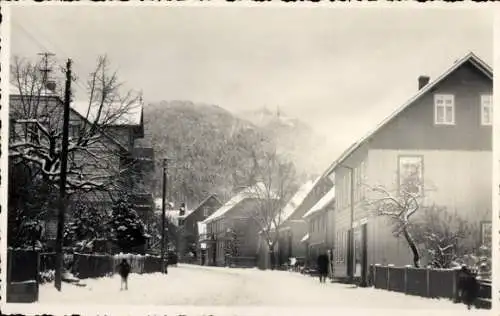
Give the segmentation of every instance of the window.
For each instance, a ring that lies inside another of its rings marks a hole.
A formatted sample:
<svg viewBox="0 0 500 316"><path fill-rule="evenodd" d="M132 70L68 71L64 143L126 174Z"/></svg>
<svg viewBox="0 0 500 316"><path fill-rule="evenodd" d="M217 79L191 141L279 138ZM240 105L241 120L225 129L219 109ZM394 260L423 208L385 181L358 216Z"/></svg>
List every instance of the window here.
<svg viewBox="0 0 500 316"><path fill-rule="evenodd" d="M354 169L352 173L350 172L346 175L345 180L345 193L346 206L349 206L352 201L351 200L351 177L355 177L354 173L353 175Z"/></svg>
<svg viewBox="0 0 500 316"><path fill-rule="evenodd" d="M337 230L336 234L334 246L334 259L337 264L339 261L339 245L340 235L338 231Z"/></svg>
<svg viewBox="0 0 500 316"><path fill-rule="evenodd" d="M24 125L25 138L26 140L31 142L34 143L38 143L39 137L39 132L38 127L36 123L28 122Z"/></svg>
<svg viewBox="0 0 500 316"><path fill-rule="evenodd" d="M14 119L10 119L9 130L10 128L9 134L9 138L11 141L15 141L17 139L16 126L16 121Z"/></svg>
<svg viewBox="0 0 500 316"><path fill-rule="evenodd" d="M423 193L423 156L399 156L399 187L400 191L403 191L421 196Z"/></svg>
<svg viewBox="0 0 500 316"><path fill-rule="evenodd" d="M209 211L207 207L203 208L203 215L204 217L208 217L208 211Z"/></svg>
<svg viewBox="0 0 500 316"><path fill-rule="evenodd" d="M69 137L72 138L76 138L80 136L80 122L76 121L70 121L69 124Z"/></svg>
<svg viewBox="0 0 500 316"><path fill-rule="evenodd" d="M358 186L359 170L358 168L354 168L352 171L354 179L353 182L354 180L354 201L358 201Z"/></svg>
<svg viewBox="0 0 500 316"><path fill-rule="evenodd" d="M491 247L492 237L492 222L490 221L483 221L485 222L481 222L481 228L480 226L481 236L481 245L489 247Z"/></svg>
<svg viewBox="0 0 500 316"><path fill-rule="evenodd" d="M434 113L435 124L442 125L454 125L455 123L454 95L447 95L441 94L439 95L435 95L434 100L435 109Z"/></svg>
<svg viewBox="0 0 500 316"><path fill-rule="evenodd" d="M492 95L481 95L481 125L492 125L493 116Z"/></svg>

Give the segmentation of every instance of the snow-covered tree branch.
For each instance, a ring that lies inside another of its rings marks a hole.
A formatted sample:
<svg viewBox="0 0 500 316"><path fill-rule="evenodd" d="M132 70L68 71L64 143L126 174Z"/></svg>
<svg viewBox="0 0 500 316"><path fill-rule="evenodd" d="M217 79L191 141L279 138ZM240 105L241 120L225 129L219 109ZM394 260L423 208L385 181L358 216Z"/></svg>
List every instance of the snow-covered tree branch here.
<svg viewBox="0 0 500 316"><path fill-rule="evenodd" d="M284 207L293 195L297 189L297 176L294 165L281 156L274 150L268 150L259 159L256 153L252 154L253 165L248 175L248 185L249 195L255 203L250 213L250 218L257 226L265 241L272 256L274 249L279 237L279 230L285 219L285 214L283 214Z"/></svg>
<svg viewBox="0 0 500 316"><path fill-rule="evenodd" d="M423 195L423 184L418 176L418 172L413 172L400 180L399 187L396 192L392 192L383 186L379 186L371 187L372 197L366 201L368 205L377 216L382 216L390 218L394 225L394 233L397 237L403 235L413 255L413 265L418 268L420 264L421 257L419 249L410 229L412 218L421 207Z"/></svg>
<svg viewBox="0 0 500 316"><path fill-rule="evenodd" d="M109 190L116 182L117 177L129 167L125 162L126 148L110 137L114 125L127 124L123 121L130 112L138 110L133 108L139 106L140 96L130 91L122 92L116 72L110 72L108 58L99 56L95 70L90 74L87 87L88 99L86 107L78 107L79 102L72 102L68 155L68 170L67 189L69 194L80 191ZM10 106L10 117L11 121L9 149L9 157L14 164L28 164L39 170L39 177L57 188L61 171L62 127L63 106L61 92L49 84L41 73L39 64L17 58L15 58L11 67L12 84L18 91L11 91Z"/></svg>

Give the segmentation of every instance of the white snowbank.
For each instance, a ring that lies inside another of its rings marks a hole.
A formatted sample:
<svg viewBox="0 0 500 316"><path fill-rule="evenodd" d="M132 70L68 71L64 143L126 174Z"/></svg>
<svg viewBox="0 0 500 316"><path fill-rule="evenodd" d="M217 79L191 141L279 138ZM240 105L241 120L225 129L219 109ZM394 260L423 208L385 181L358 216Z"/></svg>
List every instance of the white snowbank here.
<svg viewBox="0 0 500 316"><path fill-rule="evenodd" d="M58 292L51 283L40 287L40 303L61 304L73 303L86 304L176 305L212 306L232 305L244 305L257 306L270 305L286 307L295 306L308 306L340 308L380 308L413 309L452 310L456 312L467 309L462 305L454 304L448 300L429 299L369 288L354 288L348 285L334 284L320 284L317 279L287 271L262 271L254 269L222 268L182 265L171 267L167 276L159 273L144 275L131 274L128 291L120 291L120 281L118 276L84 280L86 287L80 287L69 284L63 284L63 292Z"/></svg>

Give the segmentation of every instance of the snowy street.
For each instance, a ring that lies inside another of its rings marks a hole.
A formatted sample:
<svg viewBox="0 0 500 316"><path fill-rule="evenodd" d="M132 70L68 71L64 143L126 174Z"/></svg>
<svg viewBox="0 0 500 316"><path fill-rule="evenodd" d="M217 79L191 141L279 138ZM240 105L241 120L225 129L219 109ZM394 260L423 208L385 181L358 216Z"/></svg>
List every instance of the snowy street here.
<svg viewBox="0 0 500 316"><path fill-rule="evenodd" d="M64 282L62 293L57 292L52 283L40 287L40 303L45 304L83 303L123 305L127 304L156 305L193 305L200 306L245 305L306 306L348 308L356 307L371 308L437 309L465 310L465 306L446 300L433 300L370 288L354 288L348 285L327 283L322 285L316 278L285 271L262 271L255 269L237 269L183 265L176 267L170 267L168 275L155 274L143 275L131 274L128 291L120 291L120 281L117 275L110 278L92 279L84 280L86 287L78 287Z"/></svg>

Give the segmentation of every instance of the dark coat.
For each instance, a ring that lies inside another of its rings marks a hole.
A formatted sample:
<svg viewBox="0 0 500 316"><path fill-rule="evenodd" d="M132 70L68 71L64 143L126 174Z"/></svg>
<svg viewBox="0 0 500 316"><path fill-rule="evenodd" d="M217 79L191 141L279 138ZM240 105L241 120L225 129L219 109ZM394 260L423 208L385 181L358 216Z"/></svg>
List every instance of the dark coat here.
<svg viewBox="0 0 500 316"><path fill-rule="evenodd" d="M475 275L466 268L464 268L459 272L459 277L458 288L461 294L461 298L462 302L468 305L472 305L477 298L479 290L479 283L476 278Z"/></svg>
<svg viewBox="0 0 500 316"><path fill-rule="evenodd" d="M123 261L119 264L118 269L119 275L125 278L129 275L131 268L127 261Z"/></svg>
<svg viewBox="0 0 500 316"><path fill-rule="evenodd" d="M323 274L328 273L328 269L329 259L327 255L326 254L322 254L318 256L317 260L318 272Z"/></svg>

